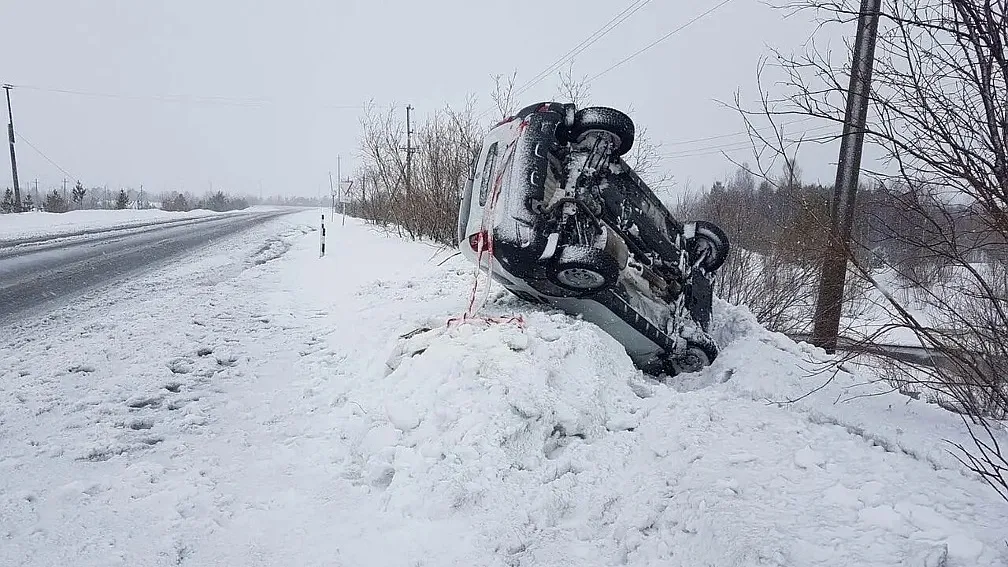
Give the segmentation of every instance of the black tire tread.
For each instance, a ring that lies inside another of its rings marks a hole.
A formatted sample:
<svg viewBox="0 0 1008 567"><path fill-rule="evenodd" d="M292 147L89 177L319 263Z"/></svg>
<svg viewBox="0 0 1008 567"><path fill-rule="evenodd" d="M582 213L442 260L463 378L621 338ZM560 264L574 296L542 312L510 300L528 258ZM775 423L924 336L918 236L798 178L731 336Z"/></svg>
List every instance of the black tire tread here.
<svg viewBox="0 0 1008 567"><path fill-rule="evenodd" d="M593 130L603 130L616 135L620 139L620 144L614 153L617 157L627 153L633 146L635 130L632 119L621 111L606 107L588 107L577 111L571 129L572 139L577 140L583 133Z"/></svg>
<svg viewBox="0 0 1008 567"><path fill-rule="evenodd" d="M723 265L727 258L730 248L730 244L727 236L719 226L713 223L706 221L696 221L697 234L693 237L695 242L700 237L701 231L706 231L714 235L715 239L722 245L717 247L718 255L711 259L703 265L706 272L713 273Z"/></svg>

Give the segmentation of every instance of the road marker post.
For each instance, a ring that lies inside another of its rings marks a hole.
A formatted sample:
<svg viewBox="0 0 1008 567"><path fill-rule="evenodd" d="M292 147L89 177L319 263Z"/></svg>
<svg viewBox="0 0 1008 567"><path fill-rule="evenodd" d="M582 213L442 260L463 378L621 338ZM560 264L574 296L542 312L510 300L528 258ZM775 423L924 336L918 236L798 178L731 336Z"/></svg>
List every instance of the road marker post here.
<svg viewBox="0 0 1008 567"><path fill-rule="evenodd" d="M320 258L325 256L325 238L326 234L325 217L324 213L322 213L321 217L321 221L320 244L321 245Z"/></svg>

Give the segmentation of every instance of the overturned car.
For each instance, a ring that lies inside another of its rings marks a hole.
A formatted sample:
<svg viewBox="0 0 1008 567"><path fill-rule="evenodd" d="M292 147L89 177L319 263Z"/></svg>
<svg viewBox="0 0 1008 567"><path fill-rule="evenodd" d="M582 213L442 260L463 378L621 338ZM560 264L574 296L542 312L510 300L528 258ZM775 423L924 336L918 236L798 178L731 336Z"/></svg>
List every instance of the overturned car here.
<svg viewBox="0 0 1008 567"><path fill-rule="evenodd" d="M634 125L628 115L603 106L578 109L571 104L545 102L526 107L488 132L461 201L458 234L460 252L517 296L531 302L551 305L593 322L621 342L637 366L657 376L696 371L711 363L719 350L707 331L711 317L712 277L728 255L729 243L720 227L705 221L683 223L675 219L654 193L622 158L634 144Z"/></svg>

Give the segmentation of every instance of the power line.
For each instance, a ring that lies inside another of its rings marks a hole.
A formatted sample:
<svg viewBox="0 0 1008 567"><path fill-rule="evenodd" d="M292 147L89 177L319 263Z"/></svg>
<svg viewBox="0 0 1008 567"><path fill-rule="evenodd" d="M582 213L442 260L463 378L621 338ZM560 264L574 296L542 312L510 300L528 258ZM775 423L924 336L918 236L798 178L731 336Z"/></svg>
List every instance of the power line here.
<svg viewBox="0 0 1008 567"><path fill-rule="evenodd" d="M604 25L535 77L519 88L516 94L521 94L539 82L565 60L569 57L575 56L627 19L650 0L642 2L638 0L612 18ZM656 40L586 80L584 83L588 84L633 59L719 9L733 0L722 0L720 3L694 17ZM493 109L487 109L478 116L479 119ZM729 137L733 135L725 135L722 137Z"/></svg>
<svg viewBox="0 0 1008 567"><path fill-rule="evenodd" d="M704 148L698 148L681 152L661 155L662 158L671 160L695 157L699 157L721 153L723 151L728 152L746 149L752 146L751 142L745 141L727 145Z"/></svg>
<svg viewBox="0 0 1008 567"><path fill-rule="evenodd" d="M567 59L571 60L586 49L617 27L650 2L650 0L635 0L632 4L620 12L578 44L538 74L517 89L516 95L520 95L538 83L563 64Z"/></svg>
<svg viewBox="0 0 1008 567"><path fill-rule="evenodd" d="M259 107L281 103L277 100L264 98L244 99L212 95L149 94L134 94L92 91L66 88L48 87L32 85L11 85L17 88L60 94L124 100L149 100L161 102L188 104L204 104L246 107ZM364 109L366 105L360 104L349 105L331 104L323 104L317 106L334 109Z"/></svg>
<svg viewBox="0 0 1008 567"><path fill-rule="evenodd" d="M695 17L651 43L588 79L589 83L640 55L701 19L711 14L733 0L722 0L720 3Z"/></svg>
<svg viewBox="0 0 1008 567"><path fill-rule="evenodd" d="M743 149L752 146L752 140L744 140L746 141L731 142L723 144L679 150L666 154L662 154L662 157L669 158L674 158L691 157L703 155L709 155L709 153L717 153L718 150L726 150ZM833 124L827 124L797 132L795 135L803 135L837 127ZM784 140L787 142L795 142L799 141L793 138ZM792 124L805 121L806 120L799 120L787 124ZM734 134L723 137L738 135Z"/></svg>
<svg viewBox="0 0 1008 567"><path fill-rule="evenodd" d="M24 142L52 165L69 178L74 179L79 179L72 175L50 158L25 137L23 133L19 131L17 137Z"/></svg>
<svg viewBox="0 0 1008 567"><path fill-rule="evenodd" d="M660 144L664 147L683 145L693 144L692 143L709 141L740 136L749 134L749 131L740 131L738 132L718 135L672 142L664 142ZM816 117L809 116L801 119L779 124L780 127L807 122L816 118Z"/></svg>
<svg viewBox="0 0 1008 567"><path fill-rule="evenodd" d="M548 66L542 71L515 89L514 96L518 96L537 84L548 76L567 60L572 59L589 47L650 2L650 0L634 0L631 4L615 15L604 24ZM494 109L489 107L476 116L478 120Z"/></svg>

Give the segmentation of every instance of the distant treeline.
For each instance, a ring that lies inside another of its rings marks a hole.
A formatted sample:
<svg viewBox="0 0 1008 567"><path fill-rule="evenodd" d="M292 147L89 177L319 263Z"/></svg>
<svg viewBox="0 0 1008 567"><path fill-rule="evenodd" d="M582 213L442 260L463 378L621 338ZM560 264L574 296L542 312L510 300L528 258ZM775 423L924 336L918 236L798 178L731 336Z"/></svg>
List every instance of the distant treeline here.
<svg viewBox="0 0 1008 567"><path fill-rule="evenodd" d="M171 193L165 193L161 195L160 208L167 211L187 211L195 209L202 209L220 212L245 209L249 206L249 198L242 196L231 196L220 190L197 199L190 193L175 192Z"/></svg>
<svg viewBox="0 0 1008 567"><path fill-rule="evenodd" d="M221 212L244 209L257 201L246 196L235 196L221 190L207 193L199 197L190 192L169 191L153 194L147 191L124 188L114 191L101 187L86 188L81 182L77 182L71 189L54 188L47 193L41 194L36 190L21 190L21 211L40 211L62 213L72 210L99 209L160 209L168 211L187 211L195 209L203 209ZM0 213L11 213L17 210L13 189L7 187L0 202ZM277 197L272 200L279 201L287 198ZM317 204L317 200L313 200L312 205Z"/></svg>

